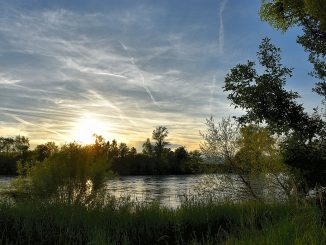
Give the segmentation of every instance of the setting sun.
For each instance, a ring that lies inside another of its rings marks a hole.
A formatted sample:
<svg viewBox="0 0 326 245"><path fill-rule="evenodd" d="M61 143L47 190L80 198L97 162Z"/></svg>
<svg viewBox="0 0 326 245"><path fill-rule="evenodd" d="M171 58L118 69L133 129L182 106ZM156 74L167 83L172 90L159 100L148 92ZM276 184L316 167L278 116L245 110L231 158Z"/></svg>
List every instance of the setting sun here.
<svg viewBox="0 0 326 245"><path fill-rule="evenodd" d="M106 137L108 133L108 126L93 115L85 115L76 121L73 129L72 130L72 139L76 141L83 144L90 144L94 142L94 134L99 135Z"/></svg>

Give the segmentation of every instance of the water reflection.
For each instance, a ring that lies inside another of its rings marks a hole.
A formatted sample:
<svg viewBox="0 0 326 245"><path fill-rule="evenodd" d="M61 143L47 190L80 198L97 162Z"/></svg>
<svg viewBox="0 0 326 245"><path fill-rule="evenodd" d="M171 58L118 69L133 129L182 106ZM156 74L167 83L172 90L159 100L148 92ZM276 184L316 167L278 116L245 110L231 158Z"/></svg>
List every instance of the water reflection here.
<svg viewBox="0 0 326 245"><path fill-rule="evenodd" d="M121 177L107 182L107 189L110 194L116 198L125 197L129 197L132 201L145 202L155 201L161 205L174 208L180 205L185 199L194 197L199 198L213 198L217 201L238 201L253 198L237 175L229 175L215 174L213 175L178 175L156 176L131 176ZM279 200L286 198L284 191L274 184L276 182L270 177L266 176L257 178L253 181L253 190L257 196L261 196L263 199Z"/></svg>
<svg viewBox="0 0 326 245"><path fill-rule="evenodd" d="M162 205L170 207L177 207L186 196L190 196L195 194L195 186L199 184L203 179L205 175L168 175L166 176L132 176L120 177L116 179L107 182L107 189L110 194L118 198L123 197L130 197L131 200L143 202L151 201L155 201Z"/></svg>
<svg viewBox="0 0 326 245"><path fill-rule="evenodd" d="M181 204L186 198L190 198L194 196L200 198L209 196L214 198L214 200L220 201L231 200L231 201L247 199L249 196L246 189L239 179L236 175L229 175L216 174L212 175L176 175L154 176L123 176L107 181L106 188L109 194L117 198L130 198L131 201L142 202L150 202L154 201L163 206L175 208ZM277 198L284 197L284 193L279 189L270 185L273 183L272 179L264 178L262 179L256 178L255 190L259 194L273 199ZM0 177L0 189L9 188L12 177Z"/></svg>

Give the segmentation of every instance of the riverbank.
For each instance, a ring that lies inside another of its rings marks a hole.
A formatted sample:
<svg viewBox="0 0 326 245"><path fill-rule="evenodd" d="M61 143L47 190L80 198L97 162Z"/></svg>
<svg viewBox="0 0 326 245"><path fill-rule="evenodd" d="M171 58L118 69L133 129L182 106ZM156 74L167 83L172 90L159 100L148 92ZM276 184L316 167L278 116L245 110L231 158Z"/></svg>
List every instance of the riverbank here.
<svg viewBox="0 0 326 245"><path fill-rule="evenodd" d="M161 207L157 204L137 204L126 201L112 201L103 206L97 205L89 207L42 201L24 201L16 203L1 201L0 206L0 244L7 244L221 244L326 244L326 230L321 221L321 211L316 207L306 204L295 205L286 203L266 204L247 202L235 204L210 202L201 202L194 200L185 202L175 210Z"/></svg>

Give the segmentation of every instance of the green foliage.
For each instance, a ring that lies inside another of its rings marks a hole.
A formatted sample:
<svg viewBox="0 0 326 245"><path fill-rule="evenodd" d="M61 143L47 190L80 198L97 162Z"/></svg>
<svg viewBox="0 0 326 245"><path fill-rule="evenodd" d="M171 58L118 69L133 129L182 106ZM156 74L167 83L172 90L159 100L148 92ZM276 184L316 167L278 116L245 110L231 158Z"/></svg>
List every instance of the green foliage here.
<svg viewBox="0 0 326 245"><path fill-rule="evenodd" d="M51 155L42 162L34 161L26 168L26 178L22 178L22 176L17 180L25 181L22 183L16 180L16 187L21 188L21 191L26 191L32 196L54 199L70 203L82 203L86 204L92 201L99 193L103 189L106 178L108 175L109 164L104 154L98 154L96 147L83 147L75 143L63 145L60 151ZM24 171L22 171L23 167L19 165L19 169L22 175Z"/></svg>
<svg viewBox="0 0 326 245"><path fill-rule="evenodd" d="M264 173L279 173L285 170L282 158L275 139L272 135L267 128L259 127L255 125L249 125L240 129L241 138L239 140L239 149L236 154L234 161L239 171L245 174L252 174L254 175Z"/></svg>
<svg viewBox="0 0 326 245"><path fill-rule="evenodd" d="M208 159L216 159L218 164L224 164L229 167L232 173L242 174L245 175L278 172L284 171L281 154L276 141L269 129L255 125L242 126L241 128L229 118L222 118L221 122L215 123L212 117L206 121L206 132L202 134L204 140L201 145L201 149L202 151Z"/></svg>
<svg viewBox="0 0 326 245"><path fill-rule="evenodd" d="M6 137L0 137L0 152L3 153L9 153L14 152L22 154L26 153L29 149L30 145L29 144L29 139L23 136L18 136L14 137L10 137L4 138Z"/></svg>
<svg viewBox="0 0 326 245"><path fill-rule="evenodd" d="M204 165L200 155L198 152L194 154L188 152L185 147L179 147L173 151L169 148L165 147L169 144L165 139L168 135L168 131L166 127L160 126L153 130L152 137L155 141L153 145L148 137L144 143L142 153L136 154L135 149L127 150L125 154L113 159L112 168L118 175L146 175L183 174L190 174L207 172L208 168Z"/></svg>
<svg viewBox="0 0 326 245"><path fill-rule="evenodd" d="M266 198L265 194L261 192L261 188L257 187L257 180L260 179L259 183L267 182L266 188L269 192L280 196L284 195L290 197L290 190L293 184L292 177L284 163L276 140L268 129L254 125L240 127L229 118L223 119L216 125L212 117L206 121L207 128L206 133L202 133L204 141L201 146L202 151L209 160L215 159L215 163L224 167L230 175L216 176L207 177L198 187L209 192L216 191L224 191L229 189L231 193L236 189L240 196L239 198L254 198L262 201ZM270 194L267 198L270 199ZM224 181L221 181L222 177Z"/></svg>
<svg viewBox="0 0 326 245"><path fill-rule="evenodd" d="M86 155L93 154L93 158L102 159L104 165L118 175L132 175L175 174L186 174L201 173L214 170L205 166L198 155L194 158L189 157L189 154L186 149L182 147L173 151L166 147L168 142L164 139L167 137L167 129L163 127L158 127L154 130L155 134L155 145L152 145L149 139L143 144L143 152L138 154L134 147L130 147L124 143L119 143L115 140L107 141L101 136L95 135L95 143L84 146L80 146L80 151L85 153ZM9 175L20 175L15 184L21 187L27 184L28 181L24 180L25 175L30 174L30 168L36 169L34 165L41 166L56 161L55 157L59 155L65 154L67 145L60 148L53 142L49 142L42 144L36 146L34 150L29 150L29 140L24 137L19 136L6 138L0 137L0 174Z"/></svg>
<svg viewBox="0 0 326 245"><path fill-rule="evenodd" d="M48 143L44 144L37 145L35 149L34 148L35 159L40 162L47 158L53 154L58 152L58 146L56 146L55 142L46 142Z"/></svg>
<svg viewBox="0 0 326 245"><path fill-rule="evenodd" d="M310 188L314 188L319 185L326 186L326 140L325 135L321 135L317 138L314 138L311 142L307 143L302 141L300 135L294 134L285 139L282 144L282 149L285 163L291 167L299 169L301 174L304 179L305 183L301 184L301 189L306 191Z"/></svg>
<svg viewBox="0 0 326 245"><path fill-rule="evenodd" d="M208 201L190 200L175 210L167 209L154 204L144 205L139 205L128 203L120 203L113 200L104 206L87 207L75 204L66 204L55 202L31 201L13 204L0 202L0 244L47 244L55 242L55 244L184 244L236 244L240 243L255 244L267 244L263 241L268 241L273 244L325 244L325 229L322 225L320 211L313 206L298 206L286 204L262 204L252 203L230 204L226 203L222 204Z"/></svg>
<svg viewBox="0 0 326 245"><path fill-rule="evenodd" d="M23 136L18 136L14 137L0 137L0 175L16 175L17 168L16 167L16 163L17 161L21 161L23 163L27 162L32 158L31 153L29 150L30 145L29 144L29 139Z"/></svg>
<svg viewBox="0 0 326 245"><path fill-rule="evenodd" d="M307 183L309 188L313 188L316 185L324 183L326 163L324 150L325 140L326 123L316 111L311 114L306 113L301 105L296 102L298 94L294 92L284 90L285 82L287 77L291 75L291 70L281 65L280 60L280 50L272 45L268 39L264 39L259 48L258 56L260 64L265 68L265 72L259 76L252 61L244 65L238 65L232 69L225 79L225 85L224 90L230 93L228 97L236 107L246 110L246 114L237 119L242 124L254 122L256 123L265 122L270 130L286 136L284 143L284 160L286 164L299 170ZM314 157L307 158L309 155Z"/></svg>
<svg viewBox="0 0 326 245"><path fill-rule="evenodd" d="M326 31L326 9L324 0L263 0L263 2L260 11L260 15L262 20L266 21L275 28L285 31L289 28L296 25L308 25L307 21L310 19L318 22L320 30Z"/></svg>
<svg viewBox="0 0 326 245"><path fill-rule="evenodd" d="M284 87L287 77L291 76L291 69L281 65L280 50L271 44L269 38L264 38L259 48L257 55L260 63L265 69L263 74L259 75L256 70L255 63L249 61L245 64L234 67L225 78L225 82L224 91L229 92L228 97L236 108L238 107L245 110L246 114L238 118L239 122L243 124L253 122L257 123L266 122L270 129L279 133L286 133L292 130L298 131L307 138L312 138L316 132L316 127L309 127L316 124L315 121L321 119L309 117L304 111L302 106L295 101L300 96L292 91L286 91Z"/></svg>
<svg viewBox="0 0 326 245"><path fill-rule="evenodd" d="M298 37L297 42L303 46L305 50L309 52L309 60L314 66L314 70L311 74L321 80L321 82L317 83L316 92L324 96L326 96L326 50L326 5L324 0L264 0L261 6L260 15L262 20L266 21L275 28L284 31L293 26L301 26L304 34Z"/></svg>

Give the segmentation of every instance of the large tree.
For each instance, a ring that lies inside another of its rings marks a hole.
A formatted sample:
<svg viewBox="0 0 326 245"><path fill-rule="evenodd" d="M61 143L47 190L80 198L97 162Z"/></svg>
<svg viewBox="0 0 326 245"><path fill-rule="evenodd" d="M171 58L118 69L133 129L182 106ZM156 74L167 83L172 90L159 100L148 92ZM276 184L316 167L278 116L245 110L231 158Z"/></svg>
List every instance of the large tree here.
<svg viewBox="0 0 326 245"><path fill-rule="evenodd" d="M250 123L267 123L268 127L274 132L281 133L288 133L292 131L300 132L300 134L304 140L308 139L310 141L322 127L323 123L317 115L312 116L305 112L303 106L297 102L298 93L292 91L288 91L284 88L286 83L287 78L292 76L292 69L282 65L281 62L280 49L271 44L270 39L265 38L260 45L257 55L260 65L264 68L264 72L261 74L258 73L255 62L249 61L245 64L239 64L230 70L225 79L224 91L229 92L228 98L236 108L239 107L247 113L237 119L241 124Z"/></svg>
<svg viewBox="0 0 326 245"><path fill-rule="evenodd" d="M313 64L314 68L312 75L320 80L314 90L321 95L326 96L326 0L263 0L260 11L260 15L262 20L266 21L275 28L283 31L287 31L287 29L294 26L298 26L302 28L303 34L297 38L297 42L304 47L304 48L309 54L309 61Z"/></svg>
<svg viewBox="0 0 326 245"><path fill-rule="evenodd" d="M268 127L272 132L288 136L284 142L285 160L287 164L300 170L304 177L308 186L313 187L317 184L325 184L326 164L325 149L320 146L325 146L325 131L326 127L325 123L317 113L310 114L304 111L304 107L295 100L300 97L296 92L288 91L284 88L286 83L286 79L292 75L292 70L286 67L281 64L280 50L270 43L270 39L264 38L257 53L258 59L260 64L264 69L263 73L259 74L255 66L255 62L249 61L245 64L240 64L231 69L230 73L226 75L224 91L229 92L228 98L232 101L233 105L244 110L245 114L237 119L241 124L254 123L266 123ZM318 160L310 161L306 161L301 152L305 148L305 156L316 154Z"/></svg>

